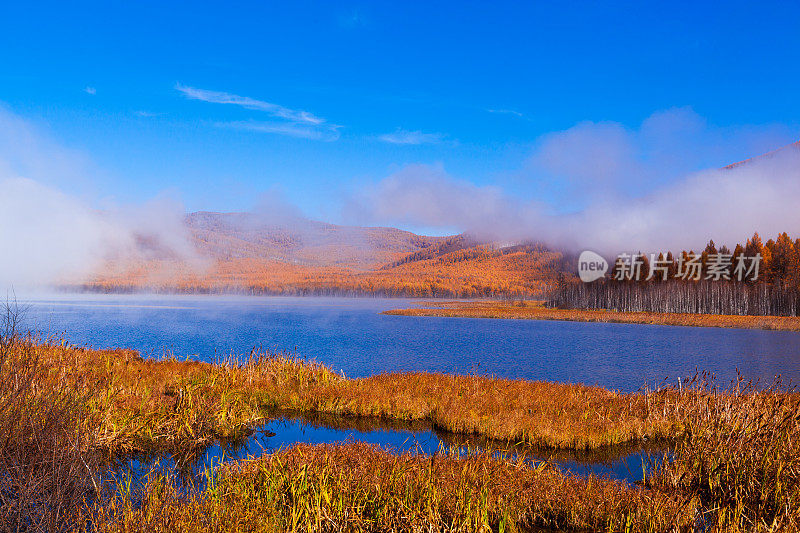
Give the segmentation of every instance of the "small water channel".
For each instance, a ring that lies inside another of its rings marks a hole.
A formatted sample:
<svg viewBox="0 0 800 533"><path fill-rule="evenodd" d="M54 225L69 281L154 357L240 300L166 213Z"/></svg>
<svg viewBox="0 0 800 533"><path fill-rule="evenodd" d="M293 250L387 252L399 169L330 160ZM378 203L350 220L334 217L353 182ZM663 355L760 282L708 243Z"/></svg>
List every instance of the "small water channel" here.
<svg viewBox="0 0 800 533"><path fill-rule="evenodd" d="M456 434L434 428L430 423L394 421L372 418L341 417L326 415L302 415L281 411L247 437L236 442L221 442L207 447L187 457L167 454L127 458L118 470L134 480L143 479L148 472L155 471L174 477L184 485L200 488L205 484L206 474L221 464L259 457L300 443L315 444L332 444L352 442L363 442L380 446L395 453L414 453L433 454L456 448L464 453L488 450L494 453L515 459L521 456L529 462L549 461L563 470L579 476L593 475L635 484L650 474L668 449L667 443L623 445L583 451L541 449L526 445L490 440L482 437Z"/></svg>

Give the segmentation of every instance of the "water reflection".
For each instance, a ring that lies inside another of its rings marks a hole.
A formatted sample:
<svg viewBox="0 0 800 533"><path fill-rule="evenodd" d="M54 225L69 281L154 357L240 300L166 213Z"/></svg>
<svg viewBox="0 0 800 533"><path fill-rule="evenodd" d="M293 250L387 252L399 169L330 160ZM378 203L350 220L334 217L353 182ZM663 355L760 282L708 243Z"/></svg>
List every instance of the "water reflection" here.
<svg viewBox="0 0 800 533"><path fill-rule="evenodd" d="M273 418L246 438L230 442L220 442L202 449L182 454L167 454L129 457L116 466L117 471L134 480L142 479L148 472L162 473L177 478L185 489L204 487L209 473L222 464L261 456L299 443L318 444L331 444L357 441L378 445L396 453L414 453L435 454L456 448L462 453L488 451L514 459L521 457L530 462L547 461L572 474L582 476L593 475L634 484L642 481L660 461L669 447L668 442L627 444L591 450L542 449L523 444L492 440L475 435L460 435L437 429L427 422L413 422L363 417L347 417L317 414L309 415L282 411L274 413Z"/></svg>

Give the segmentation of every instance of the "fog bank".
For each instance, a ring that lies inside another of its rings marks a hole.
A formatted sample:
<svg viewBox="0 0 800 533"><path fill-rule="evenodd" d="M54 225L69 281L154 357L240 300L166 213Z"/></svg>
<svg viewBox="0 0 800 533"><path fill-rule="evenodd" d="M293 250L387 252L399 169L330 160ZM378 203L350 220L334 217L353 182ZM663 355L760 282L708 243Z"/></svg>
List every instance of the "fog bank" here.
<svg viewBox="0 0 800 533"><path fill-rule="evenodd" d="M792 131L780 126L718 128L709 125L689 109L675 109L653 114L635 131L616 123L582 123L563 131L545 135L537 141L523 169L506 180L507 186L480 186L447 173L442 165L410 165L353 195L346 214L361 222L456 228L489 239L507 241L542 241L559 248L590 249L611 255L624 251L654 251L703 248L709 239L730 245L743 241L756 231L771 238L784 231L800 235L800 143L729 169L722 166L766 152L792 139ZM525 194L510 194L511 188L533 191Z"/></svg>
<svg viewBox="0 0 800 533"><path fill-rule="evenodd" d="M84 154L61 147L33 125L0 106L0 251L4 259L0 262L0 291L25 291L53 284L81 282L102 270L109 260L121 270L153 257L173 257L202 269L204 262L196 253L183 224L184 210L180 203L167 197L159 197L143 204L108 207L100 211L92 203L92 174L98 172Z"/></svg>

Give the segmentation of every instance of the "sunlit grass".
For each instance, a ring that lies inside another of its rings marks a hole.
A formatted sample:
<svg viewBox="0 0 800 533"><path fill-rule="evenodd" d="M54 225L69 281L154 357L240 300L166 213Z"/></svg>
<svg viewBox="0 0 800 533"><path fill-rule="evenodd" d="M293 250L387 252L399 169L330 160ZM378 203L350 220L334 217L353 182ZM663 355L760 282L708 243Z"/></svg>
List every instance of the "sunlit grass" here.
<svg viewBox="0 0 800 533"><path fill-rule="evenodd" d="M235 531L515 531L531 526L617 531L664 531L673 528L685 528L693 522L693 507L666 494L592 477L579 478L568 475L545 463L532 464L483 453L446 452L434 455L395 454L374 446L356 443L340 445L299 445L243 464L227 466L213 475L206 489L182 498L164 477L152 477L137 497L120 492L94 511L94 522L100 531L137 531L171 529L189 531L209 529Z"/></svg>
<svg viewBox="0 0 800 533"><path fill-rule="evenodd" d="M86 494L79 519L96 530L118 531L227 530L254 531L421 530L513 530L534 525L624 531L706 530L711 531L797 531L800 519L800 397L778 383L768 390L740 382L725 390L702 380L646 393L623 394L596 387L469 376L417 373L394 373L350 380L318 364L287 356L255 352L241 362L233 357L211 364L167 358L153 361L126 350L94 350L26 341L13 345L3 361L0 411L9 445L1 450L12 464L33 466L34 485L16 477L20 467L3 471L0 480L28 492L1 491L20 520L51 505L43 501L61 502L60 490L68 481L72 496ZM124 482L113 484L111 493L96 488L102 467L96 450L116 457L129 452L185 451L223 439L242 437L277 408L398 420L422 420L452 431L564 449L590 449L663 437L670 438L674 448L639 488L603 479L574 477L542 463L532 464L486 452L470 454L399 455L361 444L292 447L255 460L207 471L208 487L186 495L168 480L153 473L139 492ZM31 440L27 428L47 428L47 442ZM59 469L49 467L47 457L62 449ZM74 524L61 515L54 517L55 523ZM39 442L20 456L21 446ZM26 427L15 424L21 413Z"/></svg>
<svg viewBox="0 0 800 533"><path fill-rule="evenodd" d="M140 358L135 352L123 350L89 350L58 345L40 345L35 348L55 370L71 377L78 389L91 391L87 406L93 423L91 440L111 452L131 452L205 445L216 439L234 439L244 435L276 409L426 422L447 431L553 448L589 449L647 439L671 438L682 434L682 422L676 415L676 398L667 391L653 395L623 394L590 386L468 376L422 373L389 373L361 379L347 379L319 364L284 355L254 353L240 362L231 357L214 364L178 360L174 358L156 360Z"/></svg>
<svg viewBox="0 0 800 533"><path fill-rule="evenodd" d="M720 392L711 384L700 385L698 393L689 395L685 406L686 436L678 442L672 455L659 466L650 485L665 492L694 495L703 506L701 521L708 529L727 531L800 531L800 399L797 394L787 394L777 381L769 390L758 390L750 383L738 383Z"/></svg>

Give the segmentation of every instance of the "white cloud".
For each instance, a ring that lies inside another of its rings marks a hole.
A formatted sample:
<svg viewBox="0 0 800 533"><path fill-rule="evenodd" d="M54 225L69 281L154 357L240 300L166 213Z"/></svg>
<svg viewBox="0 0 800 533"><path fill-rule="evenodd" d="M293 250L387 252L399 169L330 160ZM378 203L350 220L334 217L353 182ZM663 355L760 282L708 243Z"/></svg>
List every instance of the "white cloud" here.
<svg viewBox="0 0 800 533"><path fill-rule="evenodd" d="M559 242L591 247L612 252L645 250L653 252L668 249L700 249L711 237L718 243L731 246L746 239L756 230L767 239L785 231L795 236L800 232L800 147L785 150L771 158L764 158L730 169L714 169L688 174L644 196L629 200L608 200L592 205L580 213L563 218L564 224L550 229L550 238Z"/></svg>
<svg viewBox="0 0 800 533"><path fill-rule="evenodd" d="M244 96L223 92L195 88L177 84L175 88L187 98L210 103L234 105L247 109L266 113L276 118L276 121L242 121L216 122L217 126L228 127L250 131L272 133L300 138L332 141L339 138L339 125L329 123L324 119L316 116L306 111L290 109L280 105Z"/></svg>
<svg viewBox="0 0 800 533"><path fill-rule="evenodd" d="M339 138L338 126L333 126L322 128L295 123L279 122L251 121L231 121L227 122L216 122L215 126L258 132L279 134L293 137L329 141L333 141Z"/></svg>
<svg viewBox="0 0 800 533"><path fill-rule="evenodd" d="M247 97L224 92L214 91L201 89L185 86L178 84L175 88L187 98L212 103L234 105L253 110L266 112L274 116L294 122L315 125L325 124L325 120L305 111L291 109L272 103Z"/></svg>
<svg viewBox="0 0 800 533"><path fill-rule="evenodd" d="M499 114L506 114L515 116L520 118L524 118L524 115L522 113L515 110L507 109L487 109L486 111L490 113Z"/></svg>
<svg viewBox="0 0 800 533"><path fill-rule="evenodd" d="M459 180L447 174L441 165L408 165L401 170L385 178L373 186L364 188L354 196L346 207L346 217L358 223L374 223L397 225L424 226L440 228L456 226L466 230L478 230L488 225L501 226L511 226L520 216L519 206L500 189L493 186L479 186L464 180Z"/></svg>
<svg viewBox="0 0 800 533"><path fill-rule="evenodd" d="M730 169L719 169L724 165L784 144L792 134L780 126L715 128L687 109L655 113L636 130L615 123L582 123L567 130L546 135L540 141L519 180L526 180L534 192L525 197L510 194L497 186L482 186L447 174L441 166L411 165L356 193L347 207L355 222L439 228L452 227L494 239L513 240L536 240L574 249L588 248L604 252L677 250L703 247L712 237L719 244L735 245L756 232L774 238L779 232L800 233L800 144Z"/></svg>
<svg viewBox="0 0 800 533"><path fill-rule="evenodd" d="M94 190L93 177L105 178L101 170L97 168L86 154L74 149L64 147L44 132L42 127L13 113L0 104L0 177L17 177L21 176L38 181L46 185L62 189L67 188L75 194L86 195Z"/></svg>
<svg viewBox="0 0 800 533"><path fill-rule="evenodd" d="M84 88L84 92L85 92L90 95L96 95L97 92L95 87L88 86Z"/></svg>
<svg viewBox="0 0 800 533"><path fill-rule="evenodd" d="M420 131L411 131L398 129L394 132L378 136L381 141L393 144L418 145L427 144L437 144L443 142L446 137L440 133L424 133Z"/></svg>
<svg viewBox="0 0 800 533"><path fill-rule="evenodd" d="M77 195L75 190L84 188L85 174L96 170L83 157L59 146L27 121L0 107L0 237L0 249L6 260L0 261L0 292L11 288L20 289L65 282L81 282L98 271L106 260L113 259L123 267L148 257L148 248L141 246L142 242L180 259L199 269L205 267L203 259L198 256L183 224L184 210L180 204L163 196L141 205L125 206L101 211L94 208L87 194Z"/></svg>
<svg viewBox="0 0 800 533"><path fill-rule="evenodd" d="M542 194L574 210L596 203L601 199L640 197L702 168L720 168L728 163L767 151L786 142L792 136L788 128L775 125L757 126L719 127L711 125L689 108L674 108L652 114L636 129L614 122L582 122L565 130L546 134L539 139L521 178L536 184Z"/></svg>

